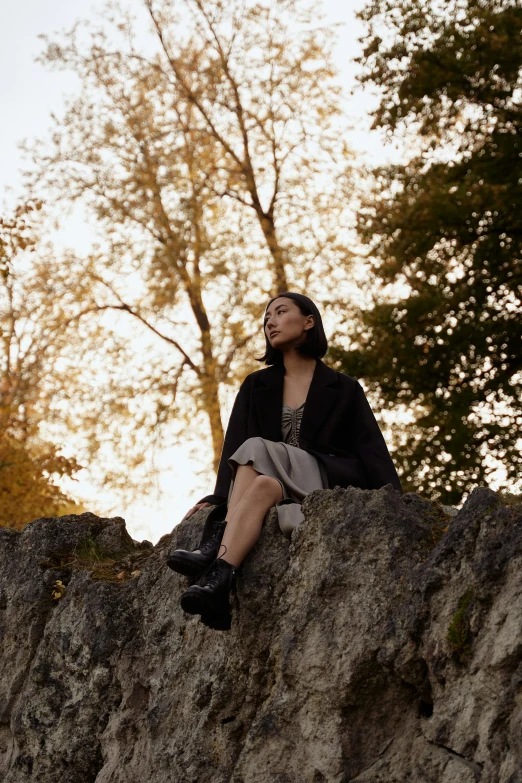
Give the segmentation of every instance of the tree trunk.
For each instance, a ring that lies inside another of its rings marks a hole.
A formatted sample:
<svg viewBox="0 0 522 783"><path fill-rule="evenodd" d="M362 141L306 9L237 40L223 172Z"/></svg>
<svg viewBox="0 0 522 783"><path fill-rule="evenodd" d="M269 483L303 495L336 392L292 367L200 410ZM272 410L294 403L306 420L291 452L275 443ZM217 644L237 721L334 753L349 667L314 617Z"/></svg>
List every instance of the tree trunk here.
<svg viewBox="0 0 522 783"><path fill-rule="evenodd" d="M260 209L256 210L260 224L273 260L274 282L276 293L281 293L288 290L288 285L285 268L286 254L279 244L277 238L273 218L269 216Z"/></svg>
<svg viewBox="0 0 522 783"><path fill-rule="evenodd" d="M200 377L200 386L204 409L209 419L213 449L213 467L217 474L224 438L223 426L221 419L219 396L219 384L217 378L216 360L213 354L211 336L211 328L201 294L199 258L196 256L194 264L195 268L194 276L187 291L192 310L199 328L201 337L201 349L203 357L203 371Z"/></svg>

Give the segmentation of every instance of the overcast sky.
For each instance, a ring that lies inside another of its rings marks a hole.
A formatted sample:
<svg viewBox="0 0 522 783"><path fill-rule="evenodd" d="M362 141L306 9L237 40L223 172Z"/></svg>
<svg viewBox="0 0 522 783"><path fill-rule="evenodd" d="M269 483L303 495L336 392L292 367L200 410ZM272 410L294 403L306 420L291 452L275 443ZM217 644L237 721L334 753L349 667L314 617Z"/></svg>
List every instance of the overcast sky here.
<svg viewBox="0 0 522 783"><path fill-rule="evenodd" d="M50 124L50 112L60 113L64 94L74 92L78 83L73 75L49 71L34 60L44 45L37 36L70 27L80 17L85 19L105 4L100 0L89 4L78 0L20 0L14 3L3 3L0 28L0 102L1 110L0 133L0 203L12 203L21 183L19 171L23 161L17 144L23 139L44 135ZM212 492L213 486L201 488L201 481L194 473L204 465L204 454L198 464L190 460L182 448L166 454L161 478L162 496L160 502L137 503L123 512L132 536L157 541L159 537L170 530L202 495ZM329 21L345 23L339 32L336 59L348 100L350 118L357 126L350 136L352 147L376 163L397 156L394 146L385 148L379 133L369 131L370 120L367 113L375 100L356 88L356 94L350 97L349 92L356 87L354 77L356 67L352 60L361 51L357 40L363 29L354 14L365 3L361 0L326 0L324 7ZM100 499L88 485L81 483L81 492L97 504L96 510L101 512ZM80 227L71 225L68 239L72 245L81 233ZM140 0L124 0L123 4L138 9L141 5Z"/></svg>
<svg viewBox="0 0 522 783"><path fill-rule="evenodd" d="M4 3L0 18L0 102L2 119L0 123L0 191L9 186L16 186L19 181L19 170L21 159L17 146L22 138L43 135L49 126L49 115L52 110L59 113L64 93L75 91L77 82L72 74L52 72L34 61L43 46L38 34L51 34L58 30L70 28L78 18L87 18L105 5L103 0L87 3L76 0L21 0L15 3ZM357 40L363 29L355 14L365 3L360 0L327 0L323 4L329 21L343 23L335 56L347 94L355 84L354 77L357 68L350 60L361 51ZM380 159L388 154L384 151L380 136L377 132L368 133L369 122L367 112L373 101L360 91L349 100L351 118L361 126L351 136L352 143L356 148ZM141 10L141 0L124 0L124 5Z"/></svg>

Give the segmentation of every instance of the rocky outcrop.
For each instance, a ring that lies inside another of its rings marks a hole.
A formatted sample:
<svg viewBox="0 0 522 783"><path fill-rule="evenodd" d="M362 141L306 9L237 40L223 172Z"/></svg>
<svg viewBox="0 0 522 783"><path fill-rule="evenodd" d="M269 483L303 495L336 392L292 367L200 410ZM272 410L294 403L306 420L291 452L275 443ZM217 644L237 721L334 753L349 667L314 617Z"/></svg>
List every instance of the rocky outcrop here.
<svg viewBox="0 0 522 783"><path fill-rule="evenodd" d="M0 529L0 631L1 635L0 778L6 783L269 783L404 783L517 783L522 780L522 505L507 505L489 489L476 489L455 517L414 494L400 496L388 486L378 491L340 488L314 491L303 501L304 521L289 541L279 533L274 510L270 510L260 539L240 570L231 631L212 631L181 611L178 599L187 581L165 567L165 556L173 547L196 547L206 511L179 526L155 546L132 542L121 519L102 519L90 514L34 521L21 532Z"/></svg>

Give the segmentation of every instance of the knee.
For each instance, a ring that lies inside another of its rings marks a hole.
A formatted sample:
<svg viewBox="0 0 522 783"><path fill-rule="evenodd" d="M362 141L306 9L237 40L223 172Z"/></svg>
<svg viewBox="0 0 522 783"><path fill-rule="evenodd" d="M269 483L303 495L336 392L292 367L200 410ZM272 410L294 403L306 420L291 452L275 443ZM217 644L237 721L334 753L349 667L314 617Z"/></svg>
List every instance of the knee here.
<svg viewBox="0 0 522 783"><path fill-rule="evenodd" d="M261 494L265 495L269 494L282 496L282 490L280 482L273 477L262 474L259 474L254 480L251 485L251 491L258 492Z"/></svg>

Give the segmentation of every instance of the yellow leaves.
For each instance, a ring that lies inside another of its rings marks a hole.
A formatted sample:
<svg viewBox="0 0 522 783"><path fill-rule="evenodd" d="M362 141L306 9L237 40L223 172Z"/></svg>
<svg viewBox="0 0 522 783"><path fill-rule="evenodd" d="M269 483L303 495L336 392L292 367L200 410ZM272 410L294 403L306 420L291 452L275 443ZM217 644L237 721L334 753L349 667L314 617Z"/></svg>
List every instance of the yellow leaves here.
<svg viewBox="0 0 522 783"><path fill-rule="evenodd" d="M33 251L37 241L32 225L26 222L26 216L35 211L39 211L43 207L41 200L23 202L16 207L11 217L0 217L0 257L6 257L11 261L19 251L28 249Z"/></svg>
<svg viewBox="0 0 522 783"><path fill-rule="evenodd" d="M107 583L122 584L131 579L136 578L141 574L141 570L135 569L129 573L129 569L124 569L115 574L114 561L109 562L111 563L102 564L95 569L91 574L91 578L96 581L103 581Z"/></svg>
<svg viewBox="0 0 522 783"><path fill-rule="evenodd" d="M141 570L135 569L129 574L126 569L111 577L110 573L103 574L98 572L95 576L97 580L111 582L122 582L129 578L136 578L141 574ZM64 595L66 591L66 587L61 580L56 580L53 585L51 596L54 601L60 600Z"/></svg>
<svg viewBox="0 0 522 783"><path fill-rule="evenodd" d="M39 200L21 203L9 216L0 217L0 419L0 496L2 500L0 511L0 524L18 528L40 516L55 516L78 507L60 489L55 482L57 477L71 477L80 467L75 460L61 456L57 446L43 441L40 435L40 423L47 413L51 395L49 380L54 371L50 359L63 337L63 329L57 327L55 309L56 296L47 276L40 273L39 263L29 259L25 251L36 251L39 241L32 216L43 207Z"/></svg>
<svg viewBox="0 0 522 783"><path fill-rule="evenodd" d="M115 576L115 579L122 581L127 577L129 577L128 571L124 570L123 570ZM130 577L136 577L140 575L141 571L137 569L130 573Z"/></svg>
<svg viewBox="0 0 522 783"><path fill-rule="evenodd" d="M61 580L57 580L54 584L54 587L51 593L53 600L58 600L62 597L66 590L65 586Z"/></svg>
<svg viewBox="0 0 522 783"><path fill-rule="evenodd" d="M13 426L0 426L0 495L2 499L2 506L0 512L0 525L12 526L20 529L27 523L40 516L56 516L65 513L64 509L77 510L76 504L64 495L51 477L57 475L72 475L75 469L74 464L56 454L56 450L48 444L43 444L30 434L25 439L11 435L10 430L16 429L16 421ZM0 400L2 395L2 385L0 381ZM0 425L6 424L0 420Z"/></svg>
<svg viewBox="0 0 522 783"><path fill-rule="evenodd" d="M33 150L36 168L30 177L40 191L49 186L61 202L72 205L85 195L105 238L85 260L67 252L49 266L49 288L41 288L51 301L39 324L53 314L52 347L57 376L44 379L43 394L57 386L60 393L48 404L49 416L60 410L56 428L73 433L71 444L82 443L84 462L103 471L105 483L129 497L153 485L153 454L174 433L179 443L205 415L211 430L214 464L219 459L223 438L220 410L220 384L236 385L236 369L255 370L250 344L258 333L258 312L250 312L274 287L287 288L285 269L304 291L320 263L345 262L349 250L333 245L342 230L346 191L337 186L340 160L344 172L346 143L334 120L338 101L327 35L317 26L317 17L304 22L300 2L281 0L269 8L260 2L245 10L241 0L197 0L195 14L180 27L172 2L147 2L159 33L171 49L169 59L116 49L105 38L72 35L63 47L52 44L43 59L66 62L78 75L82 92L55 126L49 144ZM130 577L119 563L109 575L120 584ZM126 18L115 9L112 22L121 32L128 29ZM51 462L59 477L74 465ZM216 34L207 37L209 18ZM237 323L229 322L230 313L237 314ZM92 55L83 57L84 43Z"/></svg>

